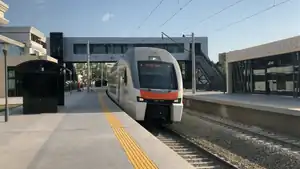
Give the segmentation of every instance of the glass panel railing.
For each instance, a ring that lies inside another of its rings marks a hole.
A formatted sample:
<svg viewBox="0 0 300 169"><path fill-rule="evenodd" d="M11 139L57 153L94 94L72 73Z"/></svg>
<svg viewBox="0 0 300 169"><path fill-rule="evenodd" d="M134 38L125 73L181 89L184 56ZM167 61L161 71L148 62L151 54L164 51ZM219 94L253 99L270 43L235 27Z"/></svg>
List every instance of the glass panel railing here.
<svg viewBox="0 0 300 169"><path fill-rule="evenodd" d="M7 55L8 57L13 56L20 56L24 55L24 48L17 46L9 44L8 43L6 50L7 48ZM2 52L4 48L4 45L2 44L0 44L0 50L1 48L0 54L1 58L3 56L3 52Z"/></svg>

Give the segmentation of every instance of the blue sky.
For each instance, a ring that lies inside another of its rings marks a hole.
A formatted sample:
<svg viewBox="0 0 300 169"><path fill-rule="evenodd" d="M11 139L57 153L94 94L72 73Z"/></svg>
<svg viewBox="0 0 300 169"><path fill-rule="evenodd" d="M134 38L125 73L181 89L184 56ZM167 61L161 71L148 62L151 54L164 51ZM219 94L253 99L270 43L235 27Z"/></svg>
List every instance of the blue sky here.
<svg viewBox="0 0 300 169"><path fill-rule="evenodd" d="M6 18L10 20L10 25L27 26L31 25L37 28L43 32L48 36L50 31L63 31L65 36L112 36L116 37L120 36L124 37L137 36L161 36L160 32L164 32L172 36L180 36L184 33L194 32L196 36L208 36L209 48L209 56L213 61L218 61L218 53L244 48L298 35L300 35L300 0L291 0L291 1L248 20L219 31L216 30L257 12L272 5L274 0L246 0L200 24L199 21L235 2L239 0L194 0L175 17L162 27L160 26L189 0L165 0L161 5L145 23L138 30L138 27L151 11L161 0L57 0L3 0L10 6L9 10L6 14ZM275 0L275 3L279 3L286 0Z"/></svg>

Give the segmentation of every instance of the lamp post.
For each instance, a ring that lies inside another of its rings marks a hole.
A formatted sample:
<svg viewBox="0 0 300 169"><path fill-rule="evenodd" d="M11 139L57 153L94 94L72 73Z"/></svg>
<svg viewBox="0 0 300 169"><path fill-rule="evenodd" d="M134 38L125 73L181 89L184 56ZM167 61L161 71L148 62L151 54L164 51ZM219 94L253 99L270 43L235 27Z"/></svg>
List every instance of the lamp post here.
<svg viewBox="0 0 300 169"><path fill-rule="evenodd" d="M8 44L6 43L1 43L3 44L3 48L2 50L4 57L4 76L5 80L4 78L5 86L5 122L7 122L9 117L8 101L8 79L7 64L7 52Z"/></svg>

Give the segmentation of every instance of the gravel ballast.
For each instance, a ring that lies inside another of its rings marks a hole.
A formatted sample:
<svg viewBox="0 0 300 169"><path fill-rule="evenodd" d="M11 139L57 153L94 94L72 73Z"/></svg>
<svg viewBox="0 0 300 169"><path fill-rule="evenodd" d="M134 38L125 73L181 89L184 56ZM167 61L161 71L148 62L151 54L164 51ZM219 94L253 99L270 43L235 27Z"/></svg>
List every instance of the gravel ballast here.
<svg viewBox="0 0 300 169"><path fill-rule="evenodd" d="M300 168L300 153L296 152L269 142L253 137L247 133L243 133L239 131L225 127L203 120L196 116L190 113L185 112L182 119L181 123L172 125L171 128L179 132L184 134L190 138L202 144L207 144L215 153L227 158L228 158L241 166L241 168L260 168L283 169L295 169Z"/></svg>

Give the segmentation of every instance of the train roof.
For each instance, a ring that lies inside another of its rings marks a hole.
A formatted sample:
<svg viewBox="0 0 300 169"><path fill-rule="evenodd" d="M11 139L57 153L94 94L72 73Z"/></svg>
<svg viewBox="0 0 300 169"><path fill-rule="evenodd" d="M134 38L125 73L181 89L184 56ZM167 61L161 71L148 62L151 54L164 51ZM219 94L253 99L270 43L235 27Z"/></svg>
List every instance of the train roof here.
<svg viewBox="0 0 300 169"><path fill-rule="evenodd" d="M128 50L124 55L125 59L128 60L135 62L138 61L149 60L149 57L153 57L158 58L162 61L167 62L172 62L176 61L176 60L171 53L164 49L152 47L135 47L128 49Z"/></svg>
<svg viewBox="0 0 300 169"><path fill-rule="evenodd" d="M130 47L127 51L119 61L115 64L113 66L111 69L111 72L115 71L120 64L120 60L124 60L131 68L132 69L134 69L134 66L136 66L138 61L149 61L151 60L150 57L156 57L154 58L160 57L157 60L165 62L174 63L178 62L177 61L173 56L173 55L166 50L164 49L152 47L132 47L131 49Z"/></svg>

